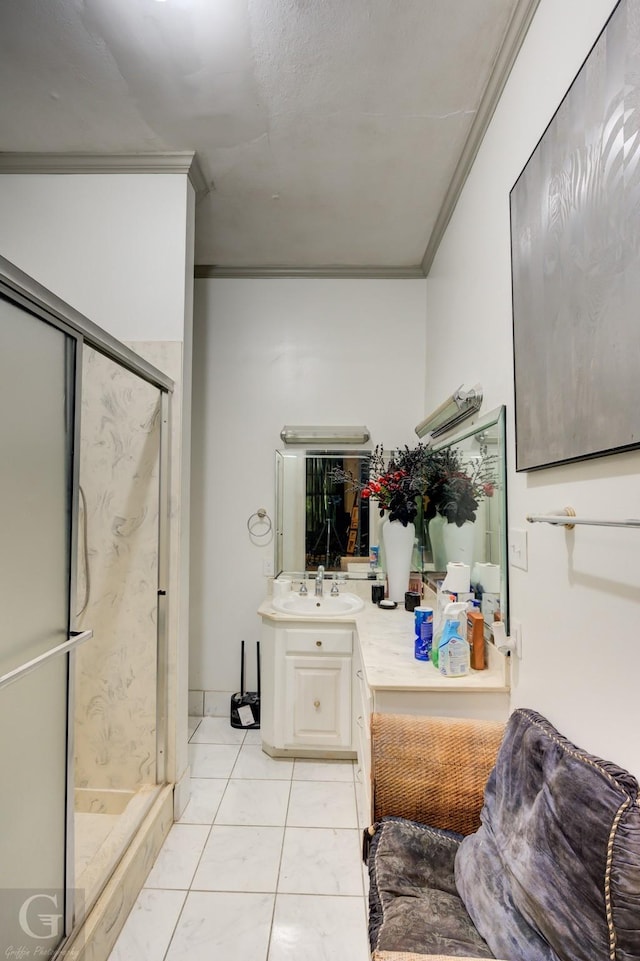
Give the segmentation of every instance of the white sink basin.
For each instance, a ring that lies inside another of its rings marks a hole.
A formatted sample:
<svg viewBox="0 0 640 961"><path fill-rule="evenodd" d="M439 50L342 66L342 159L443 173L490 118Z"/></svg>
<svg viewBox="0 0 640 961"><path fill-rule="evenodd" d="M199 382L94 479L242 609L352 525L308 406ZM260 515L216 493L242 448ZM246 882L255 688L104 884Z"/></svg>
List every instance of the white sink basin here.
<svg viewBox="0 0 640 961"><path fill-rule="evenodd" d="M355 613L363 609L364 601L359 597L350 593L342 593L336 596L331 596L329 592L318 598L312 593L303 596L294 591L281 597L273 598L272 605L277 612L305 617L317 617L336 616Z"/></svg>

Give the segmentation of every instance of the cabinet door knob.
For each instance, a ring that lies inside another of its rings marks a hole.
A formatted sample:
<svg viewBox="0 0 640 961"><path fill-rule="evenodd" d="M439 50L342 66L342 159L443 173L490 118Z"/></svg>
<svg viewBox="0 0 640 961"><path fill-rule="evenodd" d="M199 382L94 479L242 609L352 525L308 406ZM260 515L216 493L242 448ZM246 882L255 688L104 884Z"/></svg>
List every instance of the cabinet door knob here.
<svg viewBox="0 0 640 961"><path fill-rule="evenodd" d="M314 706L317 710L320 706L320 701L316 699L315 701L314 699Z"/></svg>
<svg viewBox="0 0 640 961"><path fill-rule="evenodd" d="M321 640L317 640L316 642L316 646L319 647L323 646L322 645L322 641Z"/></svg>

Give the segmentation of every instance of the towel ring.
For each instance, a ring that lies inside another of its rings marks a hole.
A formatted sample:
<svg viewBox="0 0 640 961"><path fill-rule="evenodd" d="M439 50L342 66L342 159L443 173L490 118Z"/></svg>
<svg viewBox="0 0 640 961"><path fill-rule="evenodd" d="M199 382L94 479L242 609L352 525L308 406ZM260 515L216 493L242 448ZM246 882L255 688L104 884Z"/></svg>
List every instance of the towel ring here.
<svg viewBox="0 0 640 961"><path fill-rule="evenodd" d="M272 532L272 522L265 508L260 508L250 516L247 521L247 528L250 534L255 537L266 537ZM259 532L255 531L258 525L266 525L266 530Z"/></svg>

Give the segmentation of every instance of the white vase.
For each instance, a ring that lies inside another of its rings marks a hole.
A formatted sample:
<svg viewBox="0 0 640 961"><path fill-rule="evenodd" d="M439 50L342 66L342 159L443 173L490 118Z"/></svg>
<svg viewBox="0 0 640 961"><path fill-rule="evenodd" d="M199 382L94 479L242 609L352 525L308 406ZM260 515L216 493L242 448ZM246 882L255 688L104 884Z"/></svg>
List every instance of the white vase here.
<svg viewBox="0 0 640 961"><path fill-rule="evenodd" d="M472 567L474 562L473 555L474 551L475 529L474 523L466 520L461 527L454 523L445 523L442 529L443 544L447 562L461 562Z"/></svg>
<svg viewBox="0 0 640 961"><path fill-rule="evenodd" d="M429 520L428 527L429 539L431 544L434 569L437 572L446 572L447 559L445 553L442 530L447 523L443 515L436 513L434 517Z"/></svg>
<svg viewBox="0 0 640 961"><path fill-rule="evenodd" d="M382 527L382 537L384 547L389 599L404 603L405 594L408 589L411 570L411 563L415 534L415 527L412 522L404 526L400 520L389 521L386 515Z"/></svg>

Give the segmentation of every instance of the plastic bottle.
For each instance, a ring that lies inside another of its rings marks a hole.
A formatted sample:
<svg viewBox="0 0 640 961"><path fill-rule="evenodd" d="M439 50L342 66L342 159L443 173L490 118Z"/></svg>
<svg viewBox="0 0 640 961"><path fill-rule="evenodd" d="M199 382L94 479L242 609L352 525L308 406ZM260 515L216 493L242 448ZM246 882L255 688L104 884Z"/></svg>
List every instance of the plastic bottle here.
<svg viewBox="0 0 640 961"><path fill-rule="evenodd" d="M466 637L470 647L470 661L471 667L475 670L484 670L486 667L485 655L484 622L484 618L481 612L475 608L471 608L467 613L467 633Z"/></svg>
<svg viewBox="0 0 640 961"><path fill-rule="evenodd" d="M449 605L445 613L445 621L441 637L438 646L438 667L441 674L445 676L457 677L469 674L470 664L470 648L466 636L466 603L459 602Z"/></svg>
<svg viewBox="0 0 640 961"><path fill-rule="evenodd" d="M415 636L414 645L414 652L416 659L424 661L430 660L433 644L433 608L424 606L416 606L414 610Z"/></svg>
<svg viewBox="0 0 640 961"><path fill-rule="evenodd" d="M431 659L434 667L439 668L439 649L445 626L448 619L453 616L462 621L466 616L467 602L450 601L444 606L439 623L435 628L432 646Z"/></svg>

